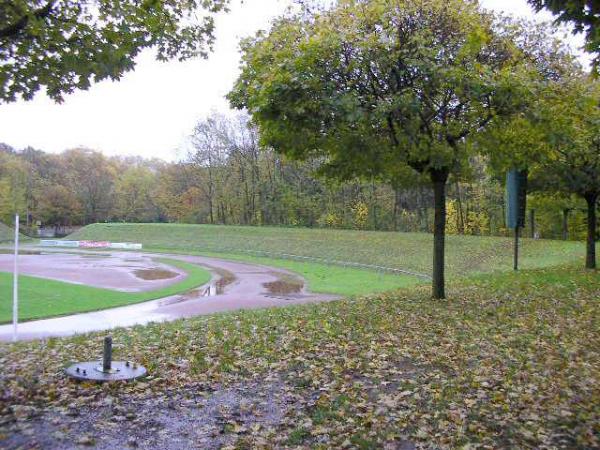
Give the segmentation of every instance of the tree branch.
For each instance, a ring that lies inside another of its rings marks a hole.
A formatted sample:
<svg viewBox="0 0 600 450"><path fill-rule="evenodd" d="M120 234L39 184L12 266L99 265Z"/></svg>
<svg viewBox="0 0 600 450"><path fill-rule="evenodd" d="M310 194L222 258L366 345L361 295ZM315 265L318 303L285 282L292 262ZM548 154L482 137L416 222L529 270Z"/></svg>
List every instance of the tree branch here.
<svg viewBox="0 0 600 450"><path fill-rule="evenodd" d="M32 16L37 19L43 19L49 17L52 12L52 8L56 0L50 0L44 7L34 11L32 15L24 15L18 20L14 23L4 28L0 28L0 38L13 38L17 36L20 32L24 30L29 22L30 17Z"/></svg>

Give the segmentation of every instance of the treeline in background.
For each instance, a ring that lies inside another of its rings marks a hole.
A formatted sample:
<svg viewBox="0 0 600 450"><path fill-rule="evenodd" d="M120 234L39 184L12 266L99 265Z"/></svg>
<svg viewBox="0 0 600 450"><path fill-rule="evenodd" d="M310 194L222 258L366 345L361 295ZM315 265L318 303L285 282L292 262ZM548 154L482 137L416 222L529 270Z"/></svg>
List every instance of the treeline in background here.
<svg viewBox="0 0 600 450"><path fill-rule="evenodd" d="M401 179L395 187L370 178L334 182L319 175L320 161L316 159L299 162L288 160L271 150L260 147L258 134L245 115L231 116L213 114L195 126L186 150L175 163L137 157L108 157L91 149L77 148L54 154L31 148L15 149L0 143L0 221L12 224L14 213L20 213L26 233L37 236L39 227L54 229L57 235L65 234L74 227L99 222L164 222L319 227L430 232L433 225L433 196L428 184L406 187ZM471 161L471 171L462 178L450 181L447 208L447 232L451 234L506 235L502 174L493 174L483 158ZM581 239L585 237L585 203L574 198L534 195L528 197L527 235L545 238Z"/></svg>

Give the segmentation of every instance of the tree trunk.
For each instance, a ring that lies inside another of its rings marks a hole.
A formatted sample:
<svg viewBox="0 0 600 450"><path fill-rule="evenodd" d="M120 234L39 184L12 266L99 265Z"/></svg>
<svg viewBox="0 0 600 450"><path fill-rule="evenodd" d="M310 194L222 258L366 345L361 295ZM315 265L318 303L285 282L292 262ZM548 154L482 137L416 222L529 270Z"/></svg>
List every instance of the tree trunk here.
<svg viewBox="0 0 600 450"><path fill-rule="evenodd" d="M394 189L394 197L393 218L393 231L398 231L398 206L400 194L399 189L395 188Z"/></svg>
<svg viewBox="0 0 600 450"><path fill-rule="evenodd" d="M532 239L535 238L535 211L532 207L532 209L530 209L530 236Z"/></svg>
<svg viewBox="0 0 600 450"><path fill-rule="evenodd" d="M562 230L563 240L568 240L568 221L569 209L563 209L563 217Z"/></svg>
<svg viewBox="0 0 600 450"><path fill-rule="evenodd" d="M448 169L434 170L430 171L431 180L433 184L434 196L434 238L433 261L433 273L432 296L435 299L445 299L445 294L444 260L445 244L446 201L446 184L448 177Z"/></svg>
<svg viewBox="0 0 600 450"><path fill-rule="evenodd" d="M590 269L594 269L597 267L596 262L596 246L595 242L597 222L596 211L596 204L598 197L598 193L586 195L585 197L587 204L587 238L586 261L586 268Z"/></svg>
<svg viewBox="0 0 600 450"><path fill-rule="evenodd" d="M456 181L455 186L456 187L457 205L457 229L458 234L463 235L465 234L465 216L463 210L463 205L460 188L458 181Z"/></svg>
<svg viewBox="0 0 600 450"><path fill-rule="evenodd" d="M373 229L376 230L378 229L378 221L377 204L377 200L375 180L373 178L371 181L371 190L370 195L371 199L372 221Z"/></svg>
<svg viewBox="0 0 600 450"><path fill-rule="evenodd" d="M429 213L429 206L430 202L428 198L426 198L424 193L422 185L419 189L419 203L422 205L427 205L423 209L423 213L425 228L424 230L418 230L423 231L427 233L430 232ZM419 227L423 228L423 222L419 222Z"/></svg>
<svg viewBox="0 0 600 450"><path fill-rule="evenodd" d="M212 158L209 153L208 162L208 173L209 177L208 196L209 210L210 224L214 224L213 208L214 190L215 190L214 185L213 171Z"/></svg>

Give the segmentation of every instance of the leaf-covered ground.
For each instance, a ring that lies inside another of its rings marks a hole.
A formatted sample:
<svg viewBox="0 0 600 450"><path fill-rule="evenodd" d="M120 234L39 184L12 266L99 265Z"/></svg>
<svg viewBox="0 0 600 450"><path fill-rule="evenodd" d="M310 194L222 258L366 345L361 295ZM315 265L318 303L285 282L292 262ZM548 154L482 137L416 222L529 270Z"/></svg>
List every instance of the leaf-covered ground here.
<svg viewBox="0 0 600 450"><path fill-rule="evenodd" d="M428 287L418 287L389 294L313 305L225 314L113 332L117 357L139 361L150 369L150 378L130 384L96 385L67 381L61 370L72 361L99 358L102 335L0 346L0 448L70 448L90 445L99 448L395 448L600 448L600 275L596 272L565 268L479 278L451 288L449 301L431 301Z"/></svg>

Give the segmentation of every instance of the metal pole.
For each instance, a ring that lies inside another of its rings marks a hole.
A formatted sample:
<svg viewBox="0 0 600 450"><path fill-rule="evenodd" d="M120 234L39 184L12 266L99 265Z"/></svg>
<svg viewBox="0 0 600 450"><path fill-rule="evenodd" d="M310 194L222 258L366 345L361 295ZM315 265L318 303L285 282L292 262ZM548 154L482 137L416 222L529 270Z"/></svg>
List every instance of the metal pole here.
<svg viewBox="0 0 600 450"><path fill-rule="evenodd" d="M519 226L515 227L514 244L514 270L516 271L518 270L518 266L519 246Z"/></svg>
<svg viewBox="0 0 600 450"><path fill-rule="evenodd" d="M104 339L103 363L103 371L107 373L111 371L112 367L112 337L107 335Z"/></svg>
<svg viewBox="0 0 600 450"><path fill-rule="evenodd" d="M13 342L16 342L18 337L18 328L17 330L18 322L18 257L19 235L19 216L18 213L15 217L15 227L14 250L14 258L13 281Z"/></svg>

